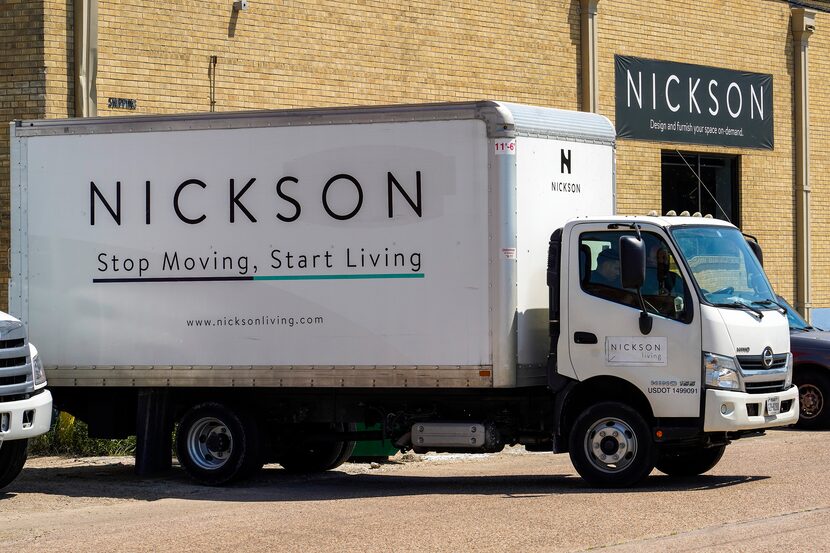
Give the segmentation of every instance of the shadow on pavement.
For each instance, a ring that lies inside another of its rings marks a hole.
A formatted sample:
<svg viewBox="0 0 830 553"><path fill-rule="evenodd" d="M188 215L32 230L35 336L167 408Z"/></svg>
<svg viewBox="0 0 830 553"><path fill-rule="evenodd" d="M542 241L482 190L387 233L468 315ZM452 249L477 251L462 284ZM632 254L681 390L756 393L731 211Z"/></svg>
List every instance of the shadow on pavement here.
<svg viewBox="0 0 830 553"><path fill-rule="evenodd" d="M163 475L151 478L136 477L131 464L115 463L104 465L50 468L26 467L18 479L0 493L0 503L19 494L42 494L75 497L119 498L152 501L169 498L202 501L269 501L280 502L436 495L501 495L506 498L521 499L562 494L626 494L648 492L704 491L765 480L770 476L708 475L685 478L671 478L655 472L641 486L631 489L606 489L590 488L579 477L571 475L414 476L377 473L350 474L336 471L312 475L299 475L285 472L278 465L268 466L253 478L231 486L218 488L202 486L192 482L180 468L175 468Z"/></svg>

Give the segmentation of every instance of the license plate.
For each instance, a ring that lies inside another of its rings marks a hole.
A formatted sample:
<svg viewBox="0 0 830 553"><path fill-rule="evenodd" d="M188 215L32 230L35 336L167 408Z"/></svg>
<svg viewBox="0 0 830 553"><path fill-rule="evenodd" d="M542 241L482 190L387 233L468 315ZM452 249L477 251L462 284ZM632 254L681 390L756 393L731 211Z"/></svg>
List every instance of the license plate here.
<svg viewBox="0 0 830 553"><path fill-rule="evenodd" d="M780 397L775 396L767 399L766 402L766 409L768 415L776 415L780 413Z"/></svg>

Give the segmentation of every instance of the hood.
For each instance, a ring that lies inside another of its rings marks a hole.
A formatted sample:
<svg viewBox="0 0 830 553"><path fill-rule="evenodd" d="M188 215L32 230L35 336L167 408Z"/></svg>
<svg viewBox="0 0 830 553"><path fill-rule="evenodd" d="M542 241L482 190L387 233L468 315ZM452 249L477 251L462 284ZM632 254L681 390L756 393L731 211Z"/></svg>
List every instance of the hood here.
<svg viewBox="0 0 830 553"><path fill-rule="evenodd" d="M763 318L759 318L751 312L739 309L720 308L701 304L702 334L704 351L730 356L742 355L759 356L768 346L775 353L784 353L790 351L790 337L787 319L777 311L765 309Z"/></svg>
<svg viewBox="0 0 830 553"><path fill-rule="evenodd" d="M0 321L4 321L19 322L17 318L4 312L0 311Z"/></svg>
<svg viewBox="0 0 830 553"><path fill-rule="evenodd" d="M776 310L763 310L764 318L759 318L749 312L738 309L730 309L720 308L718 310L724 322L729 336L732 340L738 354L751 355L761 355L766 347L770 347L774 353L784 353L790 350L789 336L787 318Z"/></svg>
<svg viewBox="0 0 830 553"><path fill-rule="evenodd" d="M830 348L830 331L810 330L805 331L791 331L790 337L791 343L793 349L802 348L822 348L820 349Z"/></svg>

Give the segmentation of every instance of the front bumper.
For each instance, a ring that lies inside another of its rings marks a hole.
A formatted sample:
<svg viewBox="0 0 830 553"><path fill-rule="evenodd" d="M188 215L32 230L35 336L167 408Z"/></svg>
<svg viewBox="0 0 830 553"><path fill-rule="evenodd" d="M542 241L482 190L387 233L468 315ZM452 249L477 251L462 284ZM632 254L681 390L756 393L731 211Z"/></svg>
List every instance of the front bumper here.
<svg viewBox="0 0 830 553"><path fill-rule="evenodd" d="M52 395L47 389L27 399L16 401L0 403L0 443L7 440L14 440L30 438L46 433L50 429L52 414Z"/></svg>
<svg viewBox="0 0 830 553"><path fill-rule="evenodd" d="M704 432L730 432L744 430L762 430L770 428L790 425L797 422L799 413L799 396L797 387L793 386L782 392L759 394L752 394L711 389L706 389L705 407ZM767 399L775 396L779 397L781 401L781 412L776 415L766 415L766 403ZM726 406L726 413L722 413L722 406Z"/></svg>

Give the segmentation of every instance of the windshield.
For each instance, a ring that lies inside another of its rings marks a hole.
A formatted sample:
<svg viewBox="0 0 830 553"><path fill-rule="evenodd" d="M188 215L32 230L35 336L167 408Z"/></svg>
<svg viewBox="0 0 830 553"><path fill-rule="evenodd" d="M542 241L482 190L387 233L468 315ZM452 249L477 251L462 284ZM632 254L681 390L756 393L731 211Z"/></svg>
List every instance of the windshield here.
<svg viewBox="0 0 830 553"><path fill-rule="evenodd" d="M716 305L741 305L758 309L778 309L775 295L757 258L751 251L742 234L736 228L722 227L677 227L672 232L681 253L685 258L704 300Z"/></svg>

